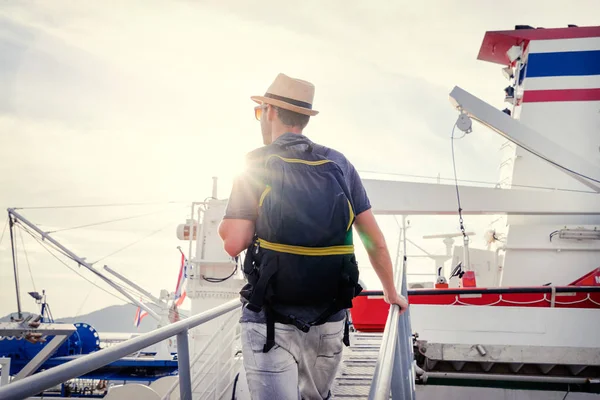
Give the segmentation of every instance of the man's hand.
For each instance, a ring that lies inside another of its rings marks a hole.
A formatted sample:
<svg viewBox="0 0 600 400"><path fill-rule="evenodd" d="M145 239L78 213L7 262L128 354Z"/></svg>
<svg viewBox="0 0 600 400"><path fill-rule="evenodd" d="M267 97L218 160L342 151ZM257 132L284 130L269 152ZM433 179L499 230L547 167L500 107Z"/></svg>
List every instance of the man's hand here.
<svg viewBox="0 0 600 400"><path fill-rule="evenodd" d="M397 304L401 308L400 313L403 313L408 307L408 303L406 299L398 294L394 285L392 262L389 253L384 237L371 210L367 210L356 217L355 224L358 231L368 253L371 263L383 286L385 301L390 304Z"/></svg>
<svg viewBox="0 0 600 400"><path fill-rule="evenodd" d="M387 303L391 305L395 304L400 306L400 315L405 312L408 308L409 304L406 298L402 295L398 294L396 290L394 290L389 293L384 291L384 298Z"/></svg>

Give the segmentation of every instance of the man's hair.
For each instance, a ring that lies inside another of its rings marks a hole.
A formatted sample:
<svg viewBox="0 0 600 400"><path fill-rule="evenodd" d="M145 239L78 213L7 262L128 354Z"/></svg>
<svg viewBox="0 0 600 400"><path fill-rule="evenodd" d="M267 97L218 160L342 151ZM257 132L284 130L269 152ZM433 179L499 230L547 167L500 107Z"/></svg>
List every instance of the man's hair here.
<svg viewBox="0 0 600 400"><path fill-rule="evenodd" d="M298 113L278 107L275 107L276 112L278 117L284 125L291 126L297 126L304 130L309 121L310 116Z"/></svg>

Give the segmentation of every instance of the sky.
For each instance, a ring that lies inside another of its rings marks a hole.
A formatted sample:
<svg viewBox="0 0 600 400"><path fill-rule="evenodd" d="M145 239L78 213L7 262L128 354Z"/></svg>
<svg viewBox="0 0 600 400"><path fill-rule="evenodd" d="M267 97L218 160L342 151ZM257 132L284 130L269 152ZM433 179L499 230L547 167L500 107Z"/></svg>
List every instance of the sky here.
<svg viewBox="0 0 600 400"><path fill-rule="evenodd" d="M237 1L3 2L0 11L0 208L25 207L20 212L46 232L124 218L115 223L55 232L54 237L96 266L107 264L156 294L163 288L174 291L179 263L175 227L189 217L189 203L210 197L213 175L219 178L219 198L227 198L233 176L240 171L245 153L261 145L259 125L253 118L251 95L263 94L278 72L313 82L316 88L314 108L320 111L304 132L313 140L344 152L364 178L416 180L405 176L384 173L453 178L449 135L457 116L447 97L454 86L460 86L500 109L504 108L502 66L475 60L485 31L513 29L516 24L551 27L596 25L600 9L598 1L495 1L489 0L359 1L247 2ZM55 317L73 316L121 302L97 288L52 257L26 232L17 233L20 288L24 310L34 311L36 306L26 292L45 289ZM499 175L501 137L476 124L473 133L455 143L458 178L496 182ZM457 217L412 217L409 237L430 251L443 251L442 243L420 239L423 234L458 232ZM17 310L8 233L0 244L0 316ZM492 217L468 217L467 228L478 231L472 246L483 248L482 234ZM394 255L398 234L396 223L391 216L378 218ZM362 274L370 288L378 285L363 252L358 255ZM25 208L133 203L138 205L85 208ZM67 261L80 275L114 293L87 271ZM414 263L424 269L432 264L421 260Z"/></svg>

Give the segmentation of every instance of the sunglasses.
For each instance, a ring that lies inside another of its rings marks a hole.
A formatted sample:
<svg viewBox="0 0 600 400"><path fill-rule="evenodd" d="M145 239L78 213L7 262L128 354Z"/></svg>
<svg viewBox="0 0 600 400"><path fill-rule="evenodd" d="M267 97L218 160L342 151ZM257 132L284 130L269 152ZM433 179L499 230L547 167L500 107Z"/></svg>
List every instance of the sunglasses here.
<svg viewBox="0 0 600 400"><path fill-rule="evenodd" d="M256 120L260 122L264 109L267 107L262 105L261 106L257 106L254 108L254 112Z"/></svg>

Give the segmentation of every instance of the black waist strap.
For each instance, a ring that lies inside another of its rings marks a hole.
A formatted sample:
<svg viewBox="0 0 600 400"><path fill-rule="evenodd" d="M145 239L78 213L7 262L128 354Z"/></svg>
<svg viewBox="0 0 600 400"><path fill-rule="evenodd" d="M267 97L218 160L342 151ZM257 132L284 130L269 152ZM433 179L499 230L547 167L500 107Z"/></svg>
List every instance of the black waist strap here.
<svg viewBox="0 0 600 400"><path fill-rule="evenodd" d="M275 312L271 307L265 307L267 333L266 338L266 342L263 348L263 352L266 353L275 345L275 322L287 325L292 325L307 334L312 326L320 325L326 323L330 317L340 310L339 303L335 302L326 309L319 317L312 322L309 323L298 318L293 315L285 315ZM344 322L344 332L342 340L346 347L350 347L349 336L349 323L347 310Z"/></svg>

